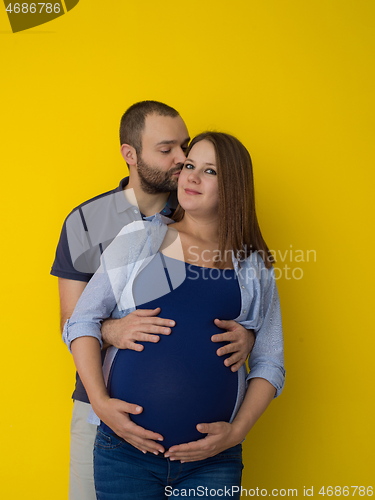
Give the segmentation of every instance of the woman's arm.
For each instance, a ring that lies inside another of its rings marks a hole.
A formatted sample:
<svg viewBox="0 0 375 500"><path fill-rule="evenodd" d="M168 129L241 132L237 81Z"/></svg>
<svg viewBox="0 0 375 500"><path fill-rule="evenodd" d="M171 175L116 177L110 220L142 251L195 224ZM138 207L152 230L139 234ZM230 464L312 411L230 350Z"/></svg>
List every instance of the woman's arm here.
<svg viewBox="0 0 375 500"><path fill-rule="evenodd" d="M102 370L101 351L101 346L96 338L89 336L80 337L72 341L71 346L71 350L77 370L83 383L89 397L89 399L95 411L102 401L103 402L109 398L105 384Z"/></svg>
<svg viewBox="0 0 375 500"><path fill-rule="evenodd" d="M142 407L109 397L105 384L103 376L101 360L101 349L100 344L96 338L92 337L79 337L72 341L71 348L77 370L88 394L91 404L97 416L115 432L119 436L140 450L144 452L148 451L156 454L164 452L163 446L156 441L164 439L160 434L144 429L130 420L129 413L134 414L138 414L143 411Z"/></svg>
<svg viewBox="0 0 375 500"><path fill-rule="evenodd" d="M168 451L165 456L173 460L179 460L183 462L189 462L202 460L215 455L242 442L273 399L275 395L276 390L267 380L260 378L253 378L250 382L240 409L232 423L224 422L204 423L197 426L198 431L208 435L202 439L194 442L173 446Z"/></svg>
<svg viewBox="0 0 375 500"><path fill-rule="evenodd" d="M260 378L253 378L250 382L243 402L235 418L232 423L232 435L237 444L243 440L252 428L274 398L276 391L275 387L270 384L267 380Z"/></svg>
<svg viewBox="0 0 375 500"><path fill-rule="evenodd" d="M266 270L263 267L261 283L260 315L261 321L259 327L255 329L256 342L250 356L249 361L250 372L246 380L254 378L262 378L268 380L276 389L275 397L279 396L283 388L285 380L284 357L282 323L280 306L280 302L273 269Z"/></svg>

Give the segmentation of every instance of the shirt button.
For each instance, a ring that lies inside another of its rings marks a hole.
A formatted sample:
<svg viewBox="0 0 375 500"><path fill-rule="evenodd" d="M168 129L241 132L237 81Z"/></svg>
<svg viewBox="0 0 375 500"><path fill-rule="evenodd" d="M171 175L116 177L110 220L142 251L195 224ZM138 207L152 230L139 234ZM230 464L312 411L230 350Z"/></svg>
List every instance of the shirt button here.
<svg viewBox="0 0 375 500"><path fill-rule="evenodd" d="M135 214L139 213L139 211L135 209L134 208L134 213L137 213Z"/></svg>
<svg viewBox="0 0 375 500"><path fill-rule="evenodd" d="M243 310L242 313L245 314L247 313L247 310Z"/></svg>
<svg viewBox="0 0 375 500"><path fill-rule="evenodd" d="M243 285L240 287L243 289L245 289L245 286Z"/></svg>

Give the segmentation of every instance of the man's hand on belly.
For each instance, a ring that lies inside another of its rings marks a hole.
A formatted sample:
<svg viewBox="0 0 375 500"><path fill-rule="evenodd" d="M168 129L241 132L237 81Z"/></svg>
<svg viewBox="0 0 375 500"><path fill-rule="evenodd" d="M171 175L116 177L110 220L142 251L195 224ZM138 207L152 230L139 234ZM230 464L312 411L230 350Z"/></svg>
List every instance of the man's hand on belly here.
<svg viewBox="0 0 375 500"><path fill-rule="evenodd" d="M229 367L235 372L244 364L255 343L255 337L253 331L245 329L244 327L233 320L223 320L215 319L214 322L217 327L226 330L224 333L212 335L211 340L214 342L230 342L226 346L220 347L217 351L217 355L221 356L232 353L231 356L224 360L224 364Z"/></svg>
<svg viewBox="0 0 375 500"><path fill-rule="evenodd" d="M169 335L171 332L171 327L175 326L175 321L157 317L160 312L160 308L154 309L138 309L130 313L126 316L120 319L109 319L103 322L101 333L106 347L112 345L119 349L129 349L137 351L142 351L144 347L136 342L158 342L160 338L159 335Z"/></svg>

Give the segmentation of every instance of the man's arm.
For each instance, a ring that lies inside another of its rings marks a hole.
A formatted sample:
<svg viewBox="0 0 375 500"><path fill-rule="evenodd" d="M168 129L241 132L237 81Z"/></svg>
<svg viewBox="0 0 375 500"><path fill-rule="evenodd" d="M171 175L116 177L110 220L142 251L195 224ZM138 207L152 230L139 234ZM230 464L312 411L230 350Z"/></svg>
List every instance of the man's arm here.
<svg viewBox="0 0 375 500"><path fill-rule="evenodd" d="M121 349L130 349L139 351L143 350L143 346L136 341L153 342L158 342L160 338L158 335L170 335L172 326L176 325L174 321L154 316L160 313L160 308L152 310L147 309L134 311L125 317L120 319L108 319L103 322L102 329L102 336L106 347L112 345ZM60 326L62 331L66 320L70 318L81 295L87 284L86 282L59 278L58 280L60 300Z"/></svg>
<svg viewBox="0 0 375 500"><path fill-rule="evenodd" d="M142 352L144 346L135 342L159 342L159 335L169 335L175 322L169 319L154 317L161 312L159 308L153 310L145 309L139 309L120 319L108 319L103 322L102 329L102 335L105 347L112 345L120 349L130 349ZM254 333L232 320L228 321L215 319L215 325L227 331L212 337L212 342L230 342L229 344L218 349L217 354L220 356L231 353L233 354L224 361L226 366L231 366L231 371L237 371L245 362L254 345L255 340ZM60 301L60 326L62 331L65 323L71 316L78 300L86 286L87 282L58 278Z"/></svg>
<svg viewBox="0 0 375 500"><path fill-rule="evenodd" d="M60 301L60 327L62 332L65 323L71 316L73 312L78 300L81 295L87 284L86 282L67 279L62 278L58 278L58 282Z"/></svg>

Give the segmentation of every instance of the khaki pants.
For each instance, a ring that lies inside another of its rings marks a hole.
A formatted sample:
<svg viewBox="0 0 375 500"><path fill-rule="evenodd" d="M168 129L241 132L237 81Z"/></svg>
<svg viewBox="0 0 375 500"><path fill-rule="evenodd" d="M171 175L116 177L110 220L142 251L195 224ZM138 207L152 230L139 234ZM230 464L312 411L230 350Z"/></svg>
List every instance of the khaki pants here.
<svg viewBox="0 0 375 500"><path fill-rule="evenodd" d="M88 423L87 419L90 408L89 404L78 401L74 401L73 414L71 424L70 462L69 500L96 500L93 472L93 453L94 441L96 436L97 426Z"/></svg>

